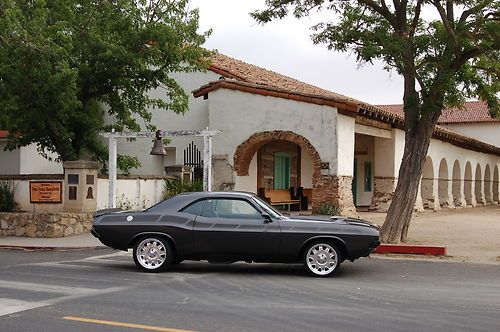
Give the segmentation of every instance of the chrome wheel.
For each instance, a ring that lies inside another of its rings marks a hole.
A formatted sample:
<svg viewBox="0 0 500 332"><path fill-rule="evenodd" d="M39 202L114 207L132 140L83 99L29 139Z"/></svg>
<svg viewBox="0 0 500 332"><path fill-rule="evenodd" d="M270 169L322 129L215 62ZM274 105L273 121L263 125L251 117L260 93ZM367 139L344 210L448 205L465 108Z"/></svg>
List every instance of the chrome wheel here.
<svg viewBox="0 0 500 332"><path fill-rule="evenodd" d="M339 264L339 257L338 250L330 244L322 243L317 243L311 246L310 246L306 253L305 258L305 262L309 271L313 274L319 276L325 276L330 274L335 271Z"/></svg>
<svg viewBox="0 0 500 332"><path fill-rule="evenodd" d="M137 262L144 268L148 270L155 270L160 268L165 262L167 258L167 250L166 246L163 242L158 239L154 238L146 238L140 242L137 246L136 253L135 252Z"/></svg>

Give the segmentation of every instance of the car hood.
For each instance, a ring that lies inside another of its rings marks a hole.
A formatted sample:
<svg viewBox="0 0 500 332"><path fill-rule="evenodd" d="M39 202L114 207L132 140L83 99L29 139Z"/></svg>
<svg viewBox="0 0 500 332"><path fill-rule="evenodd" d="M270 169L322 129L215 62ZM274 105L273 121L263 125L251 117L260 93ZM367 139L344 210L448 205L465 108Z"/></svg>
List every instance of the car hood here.
<svg viewBox="0 0 500 332"><path fill-rule="evenodd" d="M353 225L378 229L381 227L365 220L347 217L339 216L290 216L286 219L290 221L303 222L318 222L325 223L325 222L337 224L344 224Z"/></svg>

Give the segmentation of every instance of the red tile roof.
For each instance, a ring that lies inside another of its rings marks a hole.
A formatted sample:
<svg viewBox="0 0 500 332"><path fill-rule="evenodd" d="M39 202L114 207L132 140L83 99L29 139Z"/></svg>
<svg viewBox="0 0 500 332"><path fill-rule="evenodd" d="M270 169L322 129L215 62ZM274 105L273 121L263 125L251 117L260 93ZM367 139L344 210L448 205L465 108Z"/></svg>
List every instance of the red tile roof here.
<svg viewBox="0 0 500 332"><path fill-rule="evenodd" d="M374 106L340 94L317 87L269 70L217 53L212 55L212 63L209 70L229 79L221 79L207 84L193 91L193 96L198 97L220 88L226 88L256 94L294 100L321 105L336 107L340 112L351 116L359 112L360 116L376 119L390 124L394 127L404 130L404 116L401 105L388 105ZM436 126L433 137L467 149L500 155L500 148L459 134L440 126Z"/></svg>
<svg viewBox="0 0 500 332"><path fill-rule="evenodd" d="M465 103L463 109L455 108L444 109L443 112L438 121L439 124L460 123L472 123L495 122L500 122L500 119L496 119L491 116L486 102L480 101L470 101ZM376 106L386 111L400 116L404 116L403 109L403 105L378 105Z"/></svg>
<svg viewBox="0 0 500 332"><path fill-rule="evenodd" d="M320 96L359 103L359 101L349 97L324 89L315 86L261 67L243 62L243 61L232 58L222 54L214 54L211 59L211 63L209 70L224 76L230 78L249 83L295 92L300 94Z"/></svg>

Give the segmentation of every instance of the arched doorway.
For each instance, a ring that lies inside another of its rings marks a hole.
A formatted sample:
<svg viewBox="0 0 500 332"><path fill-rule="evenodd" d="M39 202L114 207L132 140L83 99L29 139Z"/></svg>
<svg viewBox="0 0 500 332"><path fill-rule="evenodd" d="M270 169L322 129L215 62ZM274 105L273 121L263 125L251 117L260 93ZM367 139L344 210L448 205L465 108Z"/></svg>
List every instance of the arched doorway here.
<svg viewBox="0 0 500 332"><path fill-rule="evenodd" d="M482 173L480 164L477 164L475 174L474 191L475 195L476 203L484 205L485 203L484 199L483 184Z"/></svg>
<svg viewBox="0 0 500 332"><path fill-rule="evenodd" d="M452 207L454 202L450 199L449 188L449 178L448 167L447 162L445 158L443 158L440 163L439 167L438 188L438 195L441 208L442 207Z"/></svg>
<svg viewBox="0 0 500 332"><path fill-rule="evenodd" d="M239 182L244 181L251 182L241 178L252 178L253 187L252 191L258 192L260 188L275 186L276 167L281 168L278 172L282 178L289 178L290 186L301 185L305 190L310 183L310 200L312 209L314 213L324 204L333 204L340 208L343 214L353 214L355 210L353 205L351 185L353 177L345 177L330 175L329 162L322 163L319 153L307 138L290 131L267 131L254 134L238 146L235 151L233 165ZM290 154L290 165L296 165L299 172L296 177L292 168L287 174L287 167L286 155L276 155L275 152L285 152ZM296 153L301 155L301 163L296 163L291 152L295 147ZM280 151L277 146L288 147L286 151ZM276 156L285 158L275 164ZM305 163L305 159L310 160ZM267 167L268 171L263 170ZM273 175L270 175L272 169ZM305 176L307 171L309 175ZM268 165L264 166L267 161Z"/></svg>
<svg viewBox="0 0 500 332"><path fill-rule="evenodd" d="M476 202L473 196L472 186L473 182L472 175L472 170L471 163L467 160L466 164L464 176L464 190L465 198L467 205L474 206L476 206Z"/></svg>
<svg viewBox="0 0 500 332"><path fill-rule="evenodd" d="M487 164L485 169L484 180L484 195L485 203L487 204L491 204L492 202L492 182L490 168L488 164Z"/></svg>
<svg viewBox="0 0 500 332"><path fill-rule="evenodd" d="M499 189L499 184L500 186L499 179L499 167L497 166L496 165L494 169L493 182L493 201L498 202L500 202L500 199L499 194L500 196Z"/></svg>
<svg viewBox="0 0 500 332"><path fill-rule="evenodd" d="M433 210L437 209L439 205L434 201L438 198L434 194L434 175L433 162L431 158L427 155L425 162L422 174L421 185L421 193L422 201L424 208L433 209Z"/></svg>

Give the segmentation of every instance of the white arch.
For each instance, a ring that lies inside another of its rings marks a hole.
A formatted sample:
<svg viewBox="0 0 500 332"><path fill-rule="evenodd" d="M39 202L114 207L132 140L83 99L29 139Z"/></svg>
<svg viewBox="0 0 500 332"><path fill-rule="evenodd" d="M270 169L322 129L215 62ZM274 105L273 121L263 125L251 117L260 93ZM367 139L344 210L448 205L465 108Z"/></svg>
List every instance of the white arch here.
<svg viewBox="0 0 500 332"><path fill-rule="evenodd" d="M484 195L485 203L487 204L491 204L492 202L492 182L490 168L489 164L487 164L485 168L484 177Z"/></svg>
<svg viewBox="0 0 500 332"><path fill-rule="evenodd" d="M499 180L500 182L499 176L500 178L499 172L499 168L497 164L494 169L493 178L493 186L492 184L493 190L493 201L496 202L500 202L500 194L499 189L500 185Z"/></svg>
<svg viewBox="0 0 500 332"><path fill-rule="evenodd" d="M435 191L437 189L435 185L433 162L430 156L426 156L425 163L423 169L421 183L421 193L422 201L424 208L427 208L435 210L439 209L439 199Z"/></svg>
<svg viewBox="0 0 500 332"><path fill-rule="evenodd" d="M467 161L466 164L464 174L464 194L467 205L473 206L477 205L474 194L473 185L472 171L472 167L470 161Z"/></svg>
<svg viewBox="0 0 500 332"><path fill-rule="evenodd" d="M479 163L476 165L474 187L474 192L477 204L480 204L485 205L484 195L483 186L483 182L481 166Z"/></svg>
<svg viewBox="0 0 500 332"><path fill-rule="evenodd" d="M465 207L466 205L465 199L464 196L464 187L462 179L461 172L460 162L456 159L453 166L452 175L452 190L453 202L456 207Z"/></svg>
<svg viewBox="0 0 500 332"><path fill-rule="evenodd" d="M449 173L448 164L445 158L442 158L439 165L438 180L438 192L439 202L441 207L453 207L453 200L450 185Z"/></svg>

